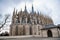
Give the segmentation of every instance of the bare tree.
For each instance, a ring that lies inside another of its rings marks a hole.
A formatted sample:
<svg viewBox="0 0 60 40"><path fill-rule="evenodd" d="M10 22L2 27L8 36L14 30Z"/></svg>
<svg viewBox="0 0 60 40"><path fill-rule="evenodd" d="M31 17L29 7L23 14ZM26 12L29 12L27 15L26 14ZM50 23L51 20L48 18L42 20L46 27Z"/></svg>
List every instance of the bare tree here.
<svg viewBox="0 0 60 40"><path fill-rule="evenodd" d="M3 18L4 22L5 23L1 24L0 29L3 27L5 27L3 26L7 23L7 19L8 19L10 15L8 14L9 15L5 15L5 21Z"/></svg>

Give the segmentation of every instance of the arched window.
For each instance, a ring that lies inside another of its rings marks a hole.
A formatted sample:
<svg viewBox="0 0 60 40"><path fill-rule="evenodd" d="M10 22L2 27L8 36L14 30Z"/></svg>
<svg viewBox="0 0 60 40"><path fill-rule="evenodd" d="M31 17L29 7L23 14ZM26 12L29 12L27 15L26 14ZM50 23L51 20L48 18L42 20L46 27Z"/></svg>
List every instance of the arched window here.
<svg viewBox="0 0 60 40"><path fill-rule="evenodd" d="M39 20L37 18L37 24L39 24Z"/></svg>
<svg viewBox="0 0 60 40"><path fill-rule="evenodd" d="M20 23L19 18L16 18L16 23Z"/></svg>
<svg viewBox="0 0 60 40"><path fill-rule="evenodd" d="M26 23L25 17L22 17L22 23Z"/></svg>
<svg viewBox="0 0 60 40"><path fill-rule="evenodd" d="M34 24L36 24L36 21L34 19Z"/></svg>
<svg viewBox="0 0 60 40"><path fill-rule="evenodd" d="M29 17L27 20L27 23L31 24L31 21Z"/></svg>

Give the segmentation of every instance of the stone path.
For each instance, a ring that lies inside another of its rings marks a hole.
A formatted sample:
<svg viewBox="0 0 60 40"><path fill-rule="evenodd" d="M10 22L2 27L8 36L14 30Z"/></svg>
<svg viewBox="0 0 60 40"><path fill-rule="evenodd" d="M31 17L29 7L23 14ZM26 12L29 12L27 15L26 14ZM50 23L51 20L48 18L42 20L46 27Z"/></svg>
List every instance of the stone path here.
<svg viewBox="0 0 60 40"><path fill-rule="evenodd" d="M5 36L1 37L0 36L0 40L60 40L60 38L43 38L39 37L27 36L8 36L4 37Z"/></svg>

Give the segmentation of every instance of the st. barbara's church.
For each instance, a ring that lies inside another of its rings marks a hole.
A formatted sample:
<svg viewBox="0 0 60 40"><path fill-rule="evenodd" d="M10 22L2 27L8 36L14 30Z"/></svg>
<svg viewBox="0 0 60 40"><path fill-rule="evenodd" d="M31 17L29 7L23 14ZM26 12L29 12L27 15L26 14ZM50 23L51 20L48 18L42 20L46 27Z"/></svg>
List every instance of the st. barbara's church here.
<svg viewBox="0 0 60 40"><path fill-rule="evenodd" d="M41 13L37 12L36 11L35 13L34 8L32 4L32 9L30 13L27 11L27 8L25 4L25 8L23 12L22 9L18 12L17 11L14 7L14 9L12 17L12 22L10 26L10 36L20 36L27 35L25 36L30 35L39 35L41 37L59 37L60 33L60 26L58 26L54 25L53 21L49 16L45 15L44 15L40 12Z"/></svg>

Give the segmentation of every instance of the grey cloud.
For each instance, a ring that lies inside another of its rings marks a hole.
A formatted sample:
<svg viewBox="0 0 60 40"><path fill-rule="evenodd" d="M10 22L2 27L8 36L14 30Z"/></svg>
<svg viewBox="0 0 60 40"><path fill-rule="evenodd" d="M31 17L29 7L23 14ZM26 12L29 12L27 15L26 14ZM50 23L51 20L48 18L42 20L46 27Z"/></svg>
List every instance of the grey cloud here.
<svg viewBox="0 0 60 40"><path fill-rule="evenodd" d="M33 2L33 0L12 0L13 2L17 4L23 2Z"/></svg>

